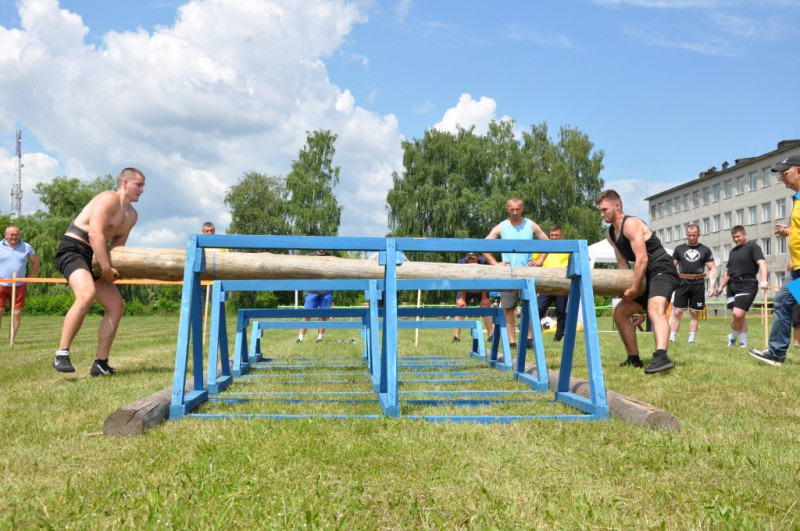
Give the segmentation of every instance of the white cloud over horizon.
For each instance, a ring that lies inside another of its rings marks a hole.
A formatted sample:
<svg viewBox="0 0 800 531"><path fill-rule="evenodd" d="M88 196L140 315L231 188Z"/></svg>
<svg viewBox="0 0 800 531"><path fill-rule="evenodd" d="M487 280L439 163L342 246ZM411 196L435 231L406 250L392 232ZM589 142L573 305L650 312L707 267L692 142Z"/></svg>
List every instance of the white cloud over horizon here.
<svg viewBox="0 0 800 531"><path fill-rule="evenodd" d="M85 42L89 31L80 16L59 7L57 0L23 0L19 5L21 29L0 28L0 131L11 131L21 123L51 155L25 153L23 211L38 209L32 185L62 175L88 180L134 165L147 174L146 190L137 206L141 216L130 242L183 246L186 234L197 231L206 218L224 229L231 219L223 204L225 192L247 171L285 176L304 143L307 131L327 128L338 135L334 163L342 167L342 177L336 193L344 209L340 235L383 235L386 226L385 195L391 184L391 172L401 168L401 135L394 115L378 115L358 106L349 91L330 83L323 59L337 51L348 32L366 17L356 6L339 0L310 2L193 0L180 7L174 26L131 32L107 32L100 47ZM5 170L16 167L14 154L0 151L0 164ZM4 170L1 185L10 190L12 172Z"/></svg>
<svg viewBox="0 0 800 531"><path fill-rule="evenodd" d="M132 32L109 31L102 36L102 46L86 43L90 30L80 16L60 7L57 0L22 0L19 5L20 29L0 27L0 132L12 132L20 123L47 152L27 153L23 135L23 213L41 208L32 186L62 175L89 181L100 175L116 174L125 166L139 167L147 176L145 191L137 205L140 217L128 245L183 247L189 233L198 231L203 221L212 220L222 232L230 224L230 214L224 206L224 193L248 171L285 176L305 141L307 132L325 128L338 135L334 163L342 168L336 199L344 206L340 236L380 236L387 230L386 192L392 187L391 172L402 172L402 134L395 114L380 115L360 106L349 89L331 83L323 60L336 53L353 27L367 19L357 6L341 0L316 0L300 3L283 0L246 0L233 4L219 0L192 0L180 7L173 25ZM446 110L436 128L453 131L457 124L484 134L498 107L493 99L462 94L455 106ZM0 149L0 187L10 190L16 164L14 154ZM235 25L236 33L224 30Z"/></svg>

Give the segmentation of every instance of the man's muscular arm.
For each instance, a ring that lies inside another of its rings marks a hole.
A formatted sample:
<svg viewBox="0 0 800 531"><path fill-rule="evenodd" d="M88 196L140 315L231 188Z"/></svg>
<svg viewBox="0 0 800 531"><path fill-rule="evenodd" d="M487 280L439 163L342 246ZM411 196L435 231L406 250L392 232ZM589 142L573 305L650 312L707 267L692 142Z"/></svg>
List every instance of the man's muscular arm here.
<svg viewBox="0 0 800 531"><path fill-rule="evenodd" d="M501 239L501 223L495 226L485 238L486 239ZM503 262L498 262L493 255L489 252L482 253L482 255L490 265L496 265L503 264Z"/></svg>
<svg viewBox="0 0 800 531"><path fill-rule="evenodd" d="M639 294L649 261L646 249L643 231L644 227L643 222L637 218L628 218L628 220L623 228L624 235L629 241L635 256L634 271L634 276L632 284L623 294L623 298L627 300L634 300Z"/></svg>

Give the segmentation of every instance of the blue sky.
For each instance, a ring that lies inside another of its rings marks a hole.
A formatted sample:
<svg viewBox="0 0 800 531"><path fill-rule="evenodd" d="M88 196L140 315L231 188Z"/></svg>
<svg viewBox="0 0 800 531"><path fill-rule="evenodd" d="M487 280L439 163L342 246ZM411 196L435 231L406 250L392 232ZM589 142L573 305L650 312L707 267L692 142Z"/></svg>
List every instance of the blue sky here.
<svg viewBox="0 0 800 531"><path fill-rule="evenodd" d="M14 169L14 128L23 129L23 211L38 209L32 186L60 174L87 179L132 165L143 168L149 179L139 204L140 220L129 245L178 246L208 218L224 231L230 219L223 203L224 193L246 170L286 175L309 130L327 128L338 134L336 163L343 169L337 195L344 208L341 235L382 235L386 230L385 193L391 185L391 171L402 171L401 139L420 138L431 126L451 131L456 123L483 131L491 119L512 118L520 130L546 121L554 137L563 124L581 129L605 155L604 181L621 192L627 212L648 218L644 197L697 177L706 168L773 150L781 139L800 138L800 122L795 111L800 51L792 30L800 16L800 1L685 0L442 1L208 0L176 1L0 0L0 188L10 190ZM0 197L0 213L10 210L9 196Z"/></svg>

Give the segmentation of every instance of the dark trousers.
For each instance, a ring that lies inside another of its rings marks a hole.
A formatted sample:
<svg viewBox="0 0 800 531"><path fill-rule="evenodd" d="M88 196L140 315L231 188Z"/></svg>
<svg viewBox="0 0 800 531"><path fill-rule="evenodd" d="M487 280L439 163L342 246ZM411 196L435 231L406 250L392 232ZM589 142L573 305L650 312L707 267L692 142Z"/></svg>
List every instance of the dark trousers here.
<svg viewBox="0 0 800 531"><path fill-rule="evenodd" d="M568 296L564 295L555 296L557 295L539 294L537 298L538 309L540 318L544 317L548 308L554 303L557 323L555 337L561 339L564 334Z"/></svg>

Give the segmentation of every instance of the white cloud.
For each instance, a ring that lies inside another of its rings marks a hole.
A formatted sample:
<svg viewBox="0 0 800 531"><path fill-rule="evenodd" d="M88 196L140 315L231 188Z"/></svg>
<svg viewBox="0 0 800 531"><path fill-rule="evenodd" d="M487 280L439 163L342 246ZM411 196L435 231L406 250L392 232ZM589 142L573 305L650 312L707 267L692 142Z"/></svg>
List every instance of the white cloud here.
<svg viewBox="0 0 800 531"><path fill-rule="evenodd" d="M14 124L21 124L56 158L29 154L42 160L39 166L25 162L23 207L25 211L35 198L31 184L60 175L90 179L133 165L147 174L146 189L137 206L141 219L128 242L132 245L185 246L187 232L197 232L203 220L213 220L221 232L231 220L222 201L226 190L248 171L285 175L306 138L306 132L326 128L338 135L334 163L343 168L336 196L344 208L340 235L383 235L386 230L385 196L391 185L391 171L401 169L402 155L397 119L392 115L378 115L358 106L350 90L331 84L323 61L337 52L353 26L366 20L357 5L341 0L238 0L191 0L180 7L174 25L153 30L104 34L100 47L85 43L88 30L79 16L60 8L56 0L20 0L21 30L0 28L0 131L13 130ZM10 155L0 152L0 164L6 165Z"/></svg>
<svg viewBox="0 0 800 531"><path fill-rule="evenodd" d="M411 9L413 4L413 0L399 0L395 8L395 17L397 21L402 23L405 19Z"/></svg>
<svg viewBox="0 0 800 531"><path fill-rule="evenodd" d="M455 132L458 126L466 130L475 125L475 133L481 135L485 134L488 130L489 123L494 119L497 105L494 99L483 96L477 101L473 99L471 95L462 93L456 106L447 110L444 115L441 121L431 127L444 132Z"/></svg>

